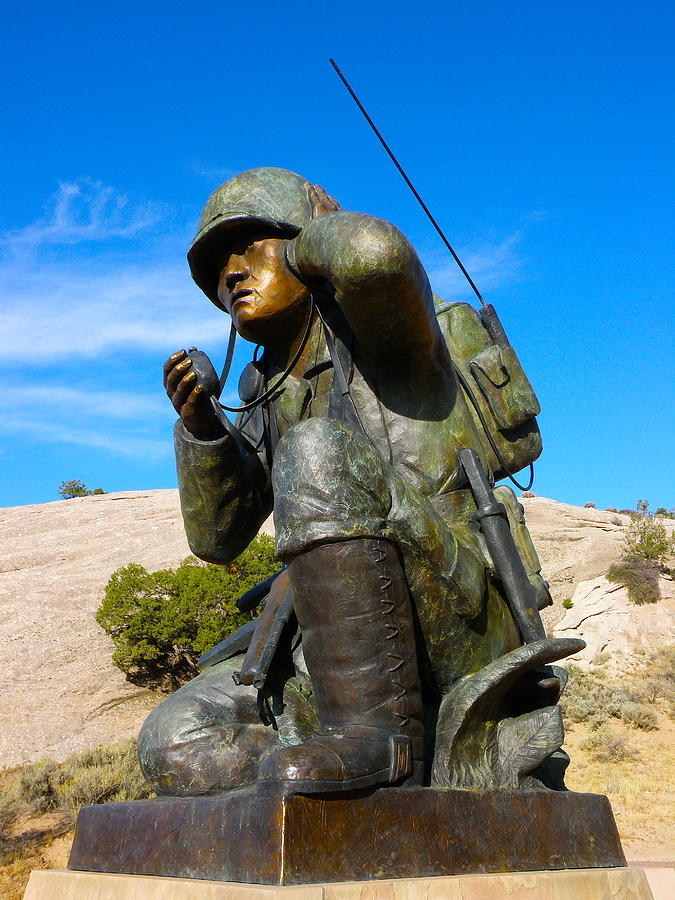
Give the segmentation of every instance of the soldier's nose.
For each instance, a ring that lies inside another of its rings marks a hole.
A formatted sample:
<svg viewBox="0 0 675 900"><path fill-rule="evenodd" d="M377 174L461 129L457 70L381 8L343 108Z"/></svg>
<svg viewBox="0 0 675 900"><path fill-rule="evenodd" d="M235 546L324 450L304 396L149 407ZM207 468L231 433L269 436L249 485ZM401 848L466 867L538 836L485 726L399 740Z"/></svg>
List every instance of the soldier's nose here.
<svg viewBox="0 0 675 900"><path fill-rule="evenodd" d="M244 266L234 266L225 273L225 284L228 291L232 293L238 283L244 280L247 276L248 272Z"/></svg>

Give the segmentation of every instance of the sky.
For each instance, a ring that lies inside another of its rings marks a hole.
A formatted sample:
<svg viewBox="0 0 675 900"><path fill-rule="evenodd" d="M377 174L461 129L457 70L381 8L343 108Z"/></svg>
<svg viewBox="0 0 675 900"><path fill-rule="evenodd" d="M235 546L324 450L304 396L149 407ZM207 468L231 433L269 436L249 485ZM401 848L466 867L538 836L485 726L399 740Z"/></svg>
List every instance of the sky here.
<svg viewBox="0 0 675 900"><path fill-rule="evenodd" d="M673 6L665 2L488 3L376 2L235 4L209 2L53 3L4 6L0 71L4 85L0 131L0 384L0 507L54 501L60 482L76 478L108 492L176 487L171 432L174 414L160 382L162 361L176 349L196 344L221 365L230 324L191 282L185 256L203 205L215 186L243 169L266 165L284 166L323 186L342 206L391 220L410 238L423 261L435 291L445 299L473 302L470 289L328 62L334 56L488 301L494 305L540 400L544 452L535 466L534 493L569 503L633 509L639 497L666 508L675 506L673 300ZM252 347L240 340L225 402L236 400L236 372L249 360Z"/></svg>

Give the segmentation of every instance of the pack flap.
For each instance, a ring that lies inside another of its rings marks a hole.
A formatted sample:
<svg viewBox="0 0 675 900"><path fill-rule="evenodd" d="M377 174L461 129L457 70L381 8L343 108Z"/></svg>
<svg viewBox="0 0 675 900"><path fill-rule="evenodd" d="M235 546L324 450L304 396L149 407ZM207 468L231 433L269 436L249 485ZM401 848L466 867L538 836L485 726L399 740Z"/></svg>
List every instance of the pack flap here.
<svg viewBox="0 0 675 900"><path fill-rule="evenodd" d="M470 366L472 373L476 377L476 369L483 373L486 378L497 388L502 387L510 380L510 376L505 364L502 354L501 349L498 345L492 345L481 352L470 361Z"/></svg>

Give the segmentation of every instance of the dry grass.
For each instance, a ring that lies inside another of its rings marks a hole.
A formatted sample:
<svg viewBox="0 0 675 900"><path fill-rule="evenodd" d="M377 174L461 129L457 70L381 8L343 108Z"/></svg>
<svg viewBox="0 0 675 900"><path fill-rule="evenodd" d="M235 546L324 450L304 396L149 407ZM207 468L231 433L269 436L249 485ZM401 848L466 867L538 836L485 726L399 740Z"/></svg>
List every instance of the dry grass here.
<svg viewBox="0 0 675 900"><path fill-rule="evenodd" d="M150 796L151 792L138 767L134 742L131 741L74 754L59 764L47 758L34 764L0 772L0 900L21 900L30 872L35 868L62 868L66 865L72 841L74 823L81 806L101 802L137 799Z"/></svg>
<svg viewBox="0 0 675 900"><path fill-rule="evenodd" d="M575 725L572 731L568 730L565 747L572 759L566 780L568 787L575 791L605 794L609 797L628 860L675 860L675 838L672 827L675 815L675 727L668 714L658 711L658 730L646 733L629 728L623 722L612 720L612 729L616 736L624 740L630 755L619 761L603 761L595 758L595 754L581 750L580 745L589 737L590 731L586 724Z"/></svg>

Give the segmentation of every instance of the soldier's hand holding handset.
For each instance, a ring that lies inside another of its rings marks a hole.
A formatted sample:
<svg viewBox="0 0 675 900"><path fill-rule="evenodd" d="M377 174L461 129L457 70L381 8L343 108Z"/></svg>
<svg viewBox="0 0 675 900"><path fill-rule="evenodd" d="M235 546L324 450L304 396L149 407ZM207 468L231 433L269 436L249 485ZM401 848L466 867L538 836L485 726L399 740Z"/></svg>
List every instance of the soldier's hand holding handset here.
<svg viewBox="0 0 675 900"><path fill-rule="evenodd" d="M216 415L210 397L209 385L204 384L197 373L188 354L182 349L170 355L163 367L163 383L169 398L187 430L196 438L203 441L219 439L226 433ZM190 353L196 350L191 346Z"/></svg>

